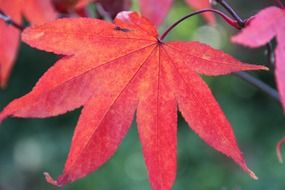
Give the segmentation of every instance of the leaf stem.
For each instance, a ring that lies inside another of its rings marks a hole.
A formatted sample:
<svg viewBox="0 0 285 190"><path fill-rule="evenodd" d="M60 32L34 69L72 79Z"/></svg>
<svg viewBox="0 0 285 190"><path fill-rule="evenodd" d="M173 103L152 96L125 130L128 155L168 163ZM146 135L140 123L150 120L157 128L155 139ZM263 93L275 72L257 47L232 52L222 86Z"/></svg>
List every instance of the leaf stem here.
<svg viewBox="0 0 285 190"><path fill-rule="evenodd" d="M4 21L5 23L14 27L21 31L25 30L23 29L25 28L21 25L12 20L11 17L7 16L1 9L0 11L0 19Z"/></svg>
<svg viewBox="0 0 285 190"><path fill-rule="evenodd" d="M201 14L207 12L212 12L217 14L223 18L227 23L234 27L238 29L240 29L240 25L234 20L229 17L222 12L218 10L212 9L201 9L203 10L196 11L189 14L185 16L178 20L166 29L166 30L161 36L159 40L162 41L163 41L170 31L172 30L179 24L185 20L195 15Z"/></svg>

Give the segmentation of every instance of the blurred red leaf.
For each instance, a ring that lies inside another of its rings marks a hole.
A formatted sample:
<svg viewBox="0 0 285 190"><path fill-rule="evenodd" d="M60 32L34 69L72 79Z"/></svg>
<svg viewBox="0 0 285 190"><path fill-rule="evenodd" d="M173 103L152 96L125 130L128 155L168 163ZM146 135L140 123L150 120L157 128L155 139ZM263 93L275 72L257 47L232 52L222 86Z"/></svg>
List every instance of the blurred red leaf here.
<svg viewBox="0 0 285 190"><path fill-rule="evenodd" d="M232 38L232 41L249 47L254 48L262 46L269 42L275 37L277 41L277 46L275 52L276 61L275 70L275 74L278 88L281 99L283 106L284 111L285 109L285 9L276 7L269 7L258 12L255 16L250 22L248 26L242 30L242 32Z"/></svg>
<svg viewBox="0 0 285 190"><path fill-rule="evenodd" d="M158 38L158 34L154 25L145 18L130 12L120 12L113 24L97 19L84 18L62 19L39 26L29 28L24 31L22 37L24 41L33 47L58 54L67 55L61 59L44 74L30 93L11 102L0 115L0 121L10 116L17 117L34 117L41 118L59 115L77 108L84 106L75 130L70 150L63 173L58 179L54 180L46 173L47 180L54 185L61 186L83 177L99 168L113 155L129 129L136 111L139 135L150 181L153 189L171 189L176 175L176 151L177 107L189 125L209 146L231 158L245 171L252 177L256 178L255 174L248 168L236 142L231 126L208 87L198 74L202 74L212 76L223 75L238 71L266 69L262 66L244 64L223 52L197 42L161 42Z"/></svg>
<svg viewBox="0 0 285 190"><path fill-rule="evenodd" d="M150 19L153 23L157 25L157 26L161 24L164 19L167 15L172 5L173 1L174 0L141 0L139 1L142 14L146 17ZM186 0L186 3L195 10L197 10L211 7L209 0ZM203 14L204 18L211 24L215 23L215 19L213 14L211 13L205 13L207 14Z"/></svg>
<svg viewBox="0 0 285 190"><path fill-rule="evenodd" d="M10 0L12 1L4 0L0 0L0 10L10 17L14 21L21 25L22 21L22 15L33 25L42 24L42 23L54 20L58 17L58 12L65 13L76 8L78 10L82 8L88 4L92 0L24 0ZM18 29L8 25L0 19L0 81L0 85L2 88L5 87L16 58L18 46L19 46L19 33Z"/></svg>
<svg viewBox="0 0 285 190"><path fill-rule="evenodd" d="M44 22L53 20L58 16L53 7L50 0L24 0L26 1L20 0L0 0L0 10L4 12L4 13L12 18L16 22L20 24L22 23L21 17L23 16L32 24L40 24ZM15 60L19 43L19 31L12 26L7 25L4 21L0 20L0 85L2 88L5 87Z"/></svg>
<svg viewBox="0 0 285 190"><path fill-rule="evenodd" d="M16 57L17 49L19 45L19 30L11 26L8 26L4 21L0 20L0 85L2 88L5 87L11 71L11 69L14 63ZM6 3L8 2L4 0L0 1L0 9L10 16L15 21L19 23L20 23L21 19L20 6L18 6L19 4L14 3L16 4Z"/></svg>

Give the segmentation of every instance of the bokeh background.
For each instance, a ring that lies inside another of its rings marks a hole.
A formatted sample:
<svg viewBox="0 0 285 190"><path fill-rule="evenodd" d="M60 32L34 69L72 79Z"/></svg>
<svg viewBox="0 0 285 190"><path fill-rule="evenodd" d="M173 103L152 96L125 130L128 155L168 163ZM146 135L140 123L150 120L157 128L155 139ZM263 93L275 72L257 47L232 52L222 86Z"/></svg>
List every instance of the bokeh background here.
<svg viewBox="0 0 285 190"><path fill-rule="evenodd" d="M179 190L285 190L285 165L279 164L276 158L275 146L285 133L285 122L283 112L280 105L262 92L238 78L230 75L219 77L205 77L213 92L231 122L241 149L244 154L250 168L254 170L259 178L257 182L253 180L232 161L209 147L192 132L179 114L178 133L178 168L176 181L173 189ZM46 183L42 173L48 170L54 178L61 173L69 148L73 132L80 110L76 110L61 116L47 119L8 119L0 126L0 190L51 190L56 188ZM146 190L150 189L142 154L135 122L133 122L131 129L115 155L102 167L92 174L63 188L65 190L111 190L115 189L134 190ZM266 64L267 58L265 54L265 48L260 48L255 50L243 48L230 42L230 37L237 32L217 18L217 26L208 26L200 16L195 16L177 27L169 36L167 40L196 40L207 43L232 55L245 62L260 64ZM39 78L59 57L33 49L22 43L17 61L7 88L0 91L0 108L2 109L8 102L29 92ZM273 0L253 1L241 0L237 1L229 0L229 2L243 18L247 18L266 6L274 4ZM162 31L173 22L191 11L183 0L176 0L173 7L160 31ZM275 87L274 77L272 72L251 73L274 87ZM136 2L133 9L137 9ZM223 11L220 6L215 7Z"/></svg>

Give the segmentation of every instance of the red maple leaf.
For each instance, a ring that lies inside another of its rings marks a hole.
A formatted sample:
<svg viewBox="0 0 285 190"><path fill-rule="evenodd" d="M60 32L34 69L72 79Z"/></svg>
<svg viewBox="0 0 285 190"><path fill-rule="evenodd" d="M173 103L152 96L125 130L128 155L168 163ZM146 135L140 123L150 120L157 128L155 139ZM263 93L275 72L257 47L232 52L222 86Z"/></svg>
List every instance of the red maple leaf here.
<svg viewBox="0 0 285 190"><path fill-rule="evenodd" d="M262 46L269 42L275 37L277 41L277 46L275 52L276 62L275 69L275 73L277 84L284 110L285 108L285 8L272 7L265 8L265 9L256 14L247 27L243 29L241 33L233 37L232 41L249 47L254 48Z"/></svg>
<svg viewBox="0 0 285 190"><path fill-rule="evenodd" d="M139 1L142 14L146 17L150 19L153 23L157 25L157 26L161 24L161 23L167 15L170 9L173 2L173 0L141 0ZM197 10L211 7L209 0L185 0L187 4L193 8L193 9ZM215 21L214 15L210 13L205 13L207 14L203 14L204 18L210 23L214 23Z"/></svg>
<svg viewBox="0 0 285 190"><path fill-rule="evenodd" d="M243 64L229 55L198 42L184 42L178 41L165 43L159 40L155 26L146 19L135 13L123 12L118 15L113 24L97 19L83 18L61 19L39 26L29 28L24 31L22 37L24 41L33 47L65 56L52 66L40 79L31 92L24 96L11 102L0 115L0 122L8 116L40 118L55 116L75 109L84 106L75 130L70 150L63 173L56 181L46 174L47 181L54 185L61 186L83 177L99 168L113 155L129 129L136 111L139 135L150 181L153 189L171 189L176 173L176 153L177 109L179 109L188 124L209 146L231 158L245 171L252 177L256 178L255 174L248 168L236 142L231 126L208 87L198 74L202 74L212 76L223 75L238 71L266 69L262 66Z"/></svg>

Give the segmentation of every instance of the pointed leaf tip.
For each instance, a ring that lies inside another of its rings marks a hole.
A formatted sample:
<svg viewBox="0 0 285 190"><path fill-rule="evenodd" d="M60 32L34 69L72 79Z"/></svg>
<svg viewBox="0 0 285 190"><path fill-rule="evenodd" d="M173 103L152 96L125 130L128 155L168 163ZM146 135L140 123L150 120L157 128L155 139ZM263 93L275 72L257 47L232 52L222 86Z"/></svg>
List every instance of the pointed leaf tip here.
<svg viewBox="0 0 285 190"><path fill-rule="evenodd" d="M258 178L254 172L250 169L248 168L245 162L239 166L241 166L241 167L252 179L257 180L258 180Z"/></svg>
<svg viewBox="0 0 285 190"><path fill-rule="evenodd" d="M257 180L258 180L258 178L254 172L252 170L248 169L247 172L249 174L252 179Z"/></svg>
<svg viewBox="0 0 285 190"><path fill-rule="evenodd" d="M253 70L261 70L268 71L271 69L266 66L262 65L256 65L248 64L255 67L256 69Z"/></svg>
<svg viewBox="0 0 285 190"><path fill-rule="evenodd" d="M261 66L262 70L269 71L270 69L269 68L265 66Z"/></svg>
<svg viewBox="0 0 285 190"><path fill-rule="evenodd" d="M58 187L62 187L63 186L59 184L58 181L54 180L50 175L48 172L45 172L43 173L47 182L53 185Z"/></svg>
<svg viewBox="0 0 285 190"><path fill-rule="evenodd" d="M285 141L285 137L284 137L279 141L278 142L276 145L276 152L278 161L282 164L283 162L283 160L281 151L281 147L282 145Z"/></svg>

